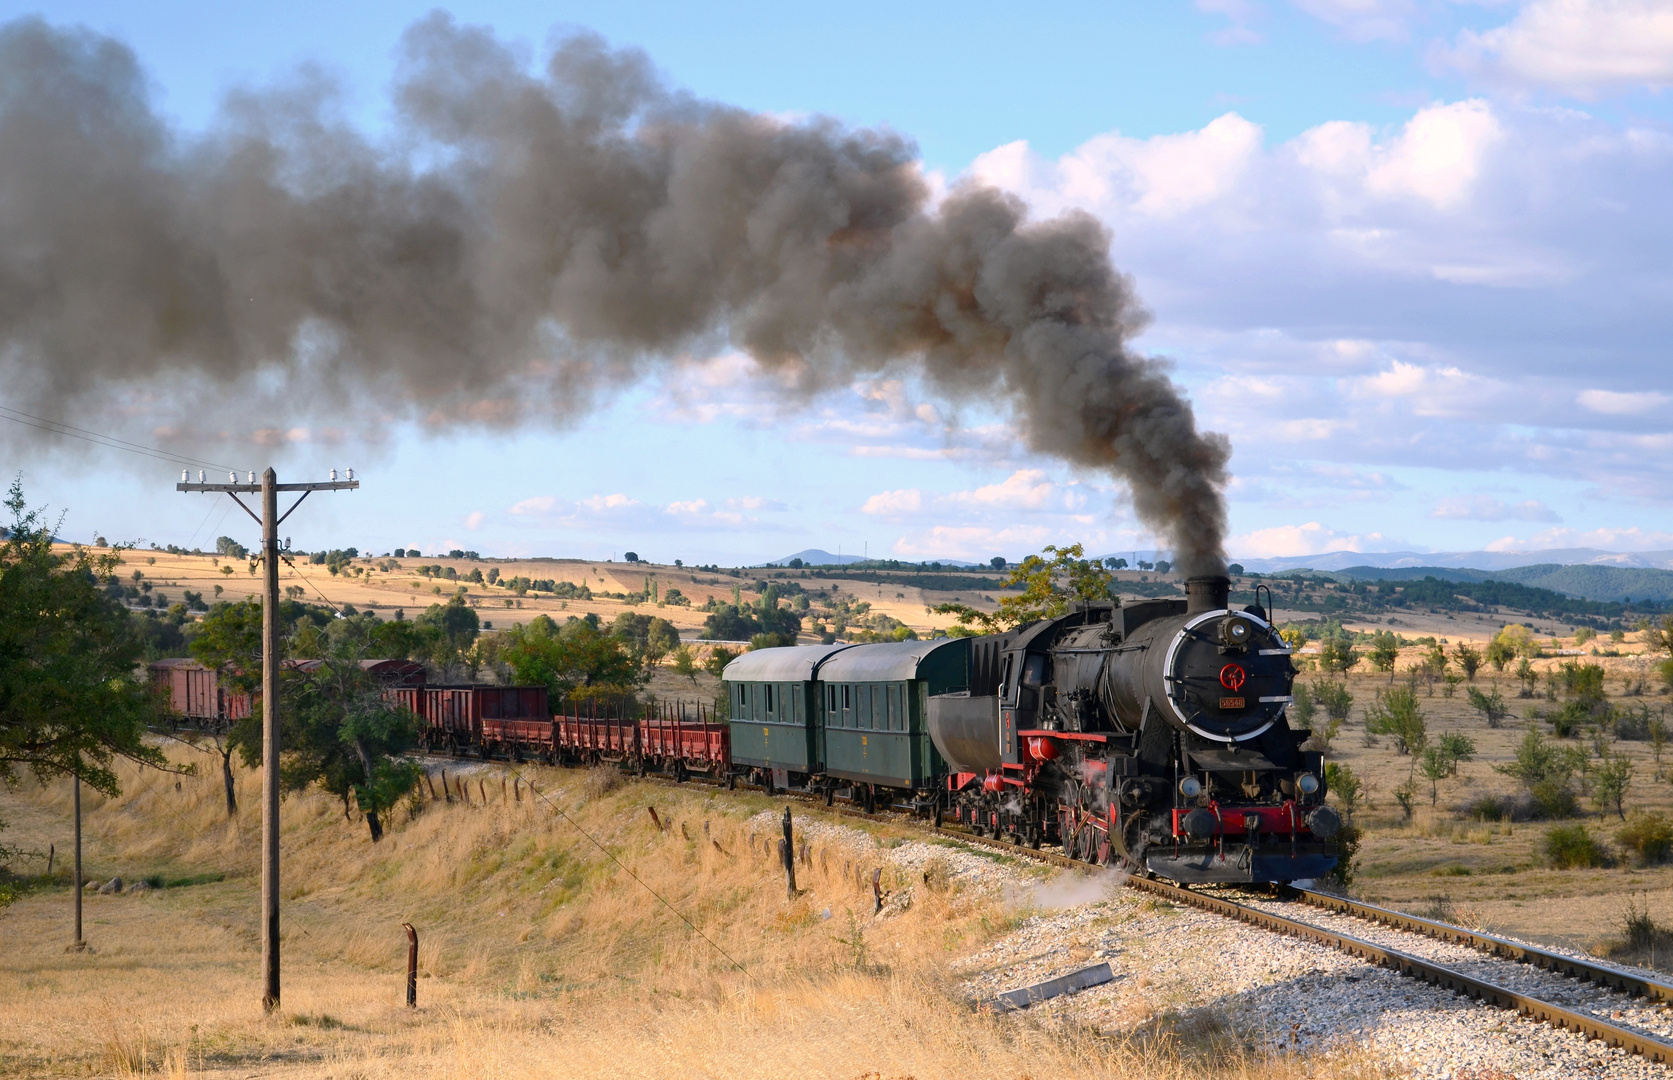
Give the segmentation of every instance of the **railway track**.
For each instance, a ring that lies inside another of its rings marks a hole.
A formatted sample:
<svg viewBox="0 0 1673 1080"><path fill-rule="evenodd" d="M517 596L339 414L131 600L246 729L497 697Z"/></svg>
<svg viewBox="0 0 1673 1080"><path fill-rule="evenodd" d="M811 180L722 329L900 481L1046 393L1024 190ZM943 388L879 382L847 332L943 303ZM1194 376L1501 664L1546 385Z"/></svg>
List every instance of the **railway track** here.
<svg viewBox="0 0 1673 1080"><path fill-rule="evenodd" d="M1254 905L1144 877L1128 875L1125 885L1183 905L1191 906L1281 934L1323 944L1393 971L1560 1028L1571 1030L1655 1062L1673 1062L1673 1043L1593 1013L1566 1007L1408 952ZM1297 899L1287 902L1341 914L1381 926L1473 949L1489 958L1530 965L1554 974L1589 982L1607 990L1641 998L1665 1007L1673 1000L1673 985L1468 929L1314 891L1289 890ZM1050 851L1038 851L944 826L935 831L976 844L1069 868L1086 870L1088 865Z"/></svg>
<svg viewBox="0 0 1673 1080"><path fill-rule="evenodd" d="M1664 1009L1673 1006L1673 985L1484 933L1316 891L1287 889L1287 899L1249 903L1136 875L1126 875L1125 885L1177 904L1194 907L1273 932L1321 944L1395 972L1559 1028L1569 1030L1658 1063L1673 1063L1673 1043L1581 1008L1569 1008L1407 951L1271 909L1292 906L1346 916L1369 924L1466 948L1486 959L1528 965L1550 974L1593 984L1605 991L1643 999ZM959 826L935 825L915 814L890 807L869 813L855 806L825 803L822 797L778 788L769 794L793 799L838 816L910 826L953 839L1085 873L1093 867L1049 849L1037 849L975 834ZM718 782L694 776L682 781L652 774L637 779L672 787L693 786L722 787ZM768 793L756 785L738 783L736 789Z"/></svg>

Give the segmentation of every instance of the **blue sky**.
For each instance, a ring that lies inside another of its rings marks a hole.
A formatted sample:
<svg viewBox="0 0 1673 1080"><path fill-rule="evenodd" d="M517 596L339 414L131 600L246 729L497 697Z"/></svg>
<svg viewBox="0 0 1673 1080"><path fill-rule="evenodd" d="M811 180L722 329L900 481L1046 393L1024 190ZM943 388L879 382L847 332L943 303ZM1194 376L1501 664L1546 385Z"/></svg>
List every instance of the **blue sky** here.
<svg viewBox="0 0 1673 1080"><path fill-rule="evenodd" d="M700 97L789 118L818 114L910 135L938 185L972 175L1022 195L1039 217L1084 208L1111 228L1112 254L1154 316L1138 346L1171 359L1205 426L1233 437L1232 555L1306 554L1328 549L1673 548L1673 283L1668 270L1673 159L1673 19L1664 5L1586 0L1470 4L1416 0L1203 1L1193 4L1056 5L1043 14L1009 5L451 5L451 13L525 45L532 67L555 31L582 26L648 53L670 82ZM302 476L354 464L367 482L360 492L312 502L292 520L295 546L465 547L491 553L753 562L809 546L912 558L1009 556L1076 539L1108 552L1153 545L1110 480L1021 452L999 414L932 400L910 382L868 381L794 408L768 391L745 356L692 356L608 401L567 431L276 421L274 430L186 448L200 458ZM155 105L187 134L210 126L228 89L281 81L301 62L322 66L347 86L351 120L374 135L387 129L395 42L424 6L56 3L45 18L112 36L135 50L152 81ZM201 544L250 526L172 488L177 469L16 431L8 448L33 497L66 512L65 533ZM164 438L136 396L65 419L146 442ZM0 2L0 21L40 11Z"/></svg>

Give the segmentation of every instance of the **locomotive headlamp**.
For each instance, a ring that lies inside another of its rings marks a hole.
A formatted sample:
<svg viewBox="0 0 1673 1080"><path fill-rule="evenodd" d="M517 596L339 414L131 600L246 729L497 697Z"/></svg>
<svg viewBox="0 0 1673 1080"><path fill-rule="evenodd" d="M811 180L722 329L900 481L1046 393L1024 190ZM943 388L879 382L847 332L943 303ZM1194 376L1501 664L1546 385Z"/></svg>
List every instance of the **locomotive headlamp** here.
<svg viewBox="0 0 1673 1080"><path fill-rule="evenodd" d="M1180 793L1187 798L1196 798L1202 793L1202 783L1195 776L1186 776L1180 781L1179 786Z"/></svg>
<svg viewBox="0 0 1673 1080"><path fill-rule="evenodd" d="M1320 783L1317 776L1309 772L1300 774L1296 782L1298 787L1304 794L1311 795L1319 789Z"/></svg>
<svg viewBox="0 0 1673 1080"><path fill-rule="evenodd" d="M1222 624L1221 631L1222 641L1224 645L1237 647L1246 646L1253 637L1253 624L1246 619L1235 617L1227 618Z"/></svg>

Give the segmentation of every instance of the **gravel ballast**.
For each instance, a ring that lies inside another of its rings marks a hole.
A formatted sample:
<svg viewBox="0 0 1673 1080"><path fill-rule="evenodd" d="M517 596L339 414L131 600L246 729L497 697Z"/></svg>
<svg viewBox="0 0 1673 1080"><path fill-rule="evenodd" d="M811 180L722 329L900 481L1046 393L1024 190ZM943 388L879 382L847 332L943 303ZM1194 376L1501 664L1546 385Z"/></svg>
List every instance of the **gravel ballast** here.
<svg viewBox="0 0 1673 1080"><path fill-rule="evenodd" d="M1673 1071L1634 1055L1423 983L1318 944L1291 938L1124 888L1119 874L1062 872L1051 875L955 847L913 840L885 849L869 832L802 818L795 827L812 842L873 850L882 862L916 874L931 858L939 858L955 888L994 891L1022 910L1035 912L1014 930L954 964L972 998L980 1001L1107 961L1116 979L1103 985L1034 1005L1011 1022L1072 1022L1117 1035L1157 1021L1174 1030L1229 1033L1273 1047L1305 1052L1359 1046L1426 1079L1500 1073L1524 1080L1563 1080L1578 1076L1668 1079ZM1228 898L1443 964L1464 973L1673 1043L1673 1012L1598 987L1458 946L1307 905L1228 894ZM764 833L777 823L765 813L749 823Z"/></svg>

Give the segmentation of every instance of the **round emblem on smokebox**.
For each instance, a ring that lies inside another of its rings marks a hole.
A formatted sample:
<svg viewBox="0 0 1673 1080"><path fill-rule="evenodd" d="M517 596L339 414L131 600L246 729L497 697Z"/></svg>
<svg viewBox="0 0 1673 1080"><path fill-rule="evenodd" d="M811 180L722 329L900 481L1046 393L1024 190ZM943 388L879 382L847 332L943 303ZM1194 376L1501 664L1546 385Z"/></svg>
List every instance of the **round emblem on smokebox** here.
<svg viewBox="0 0 1673 1080"><path fill-rule="evenodd" d="M1241 689L1245 684L1247 677L1245 670L1238 664L1231 663L1224 666L1219 673L1219 680L1226 689L1235 692Z"/></svg>

